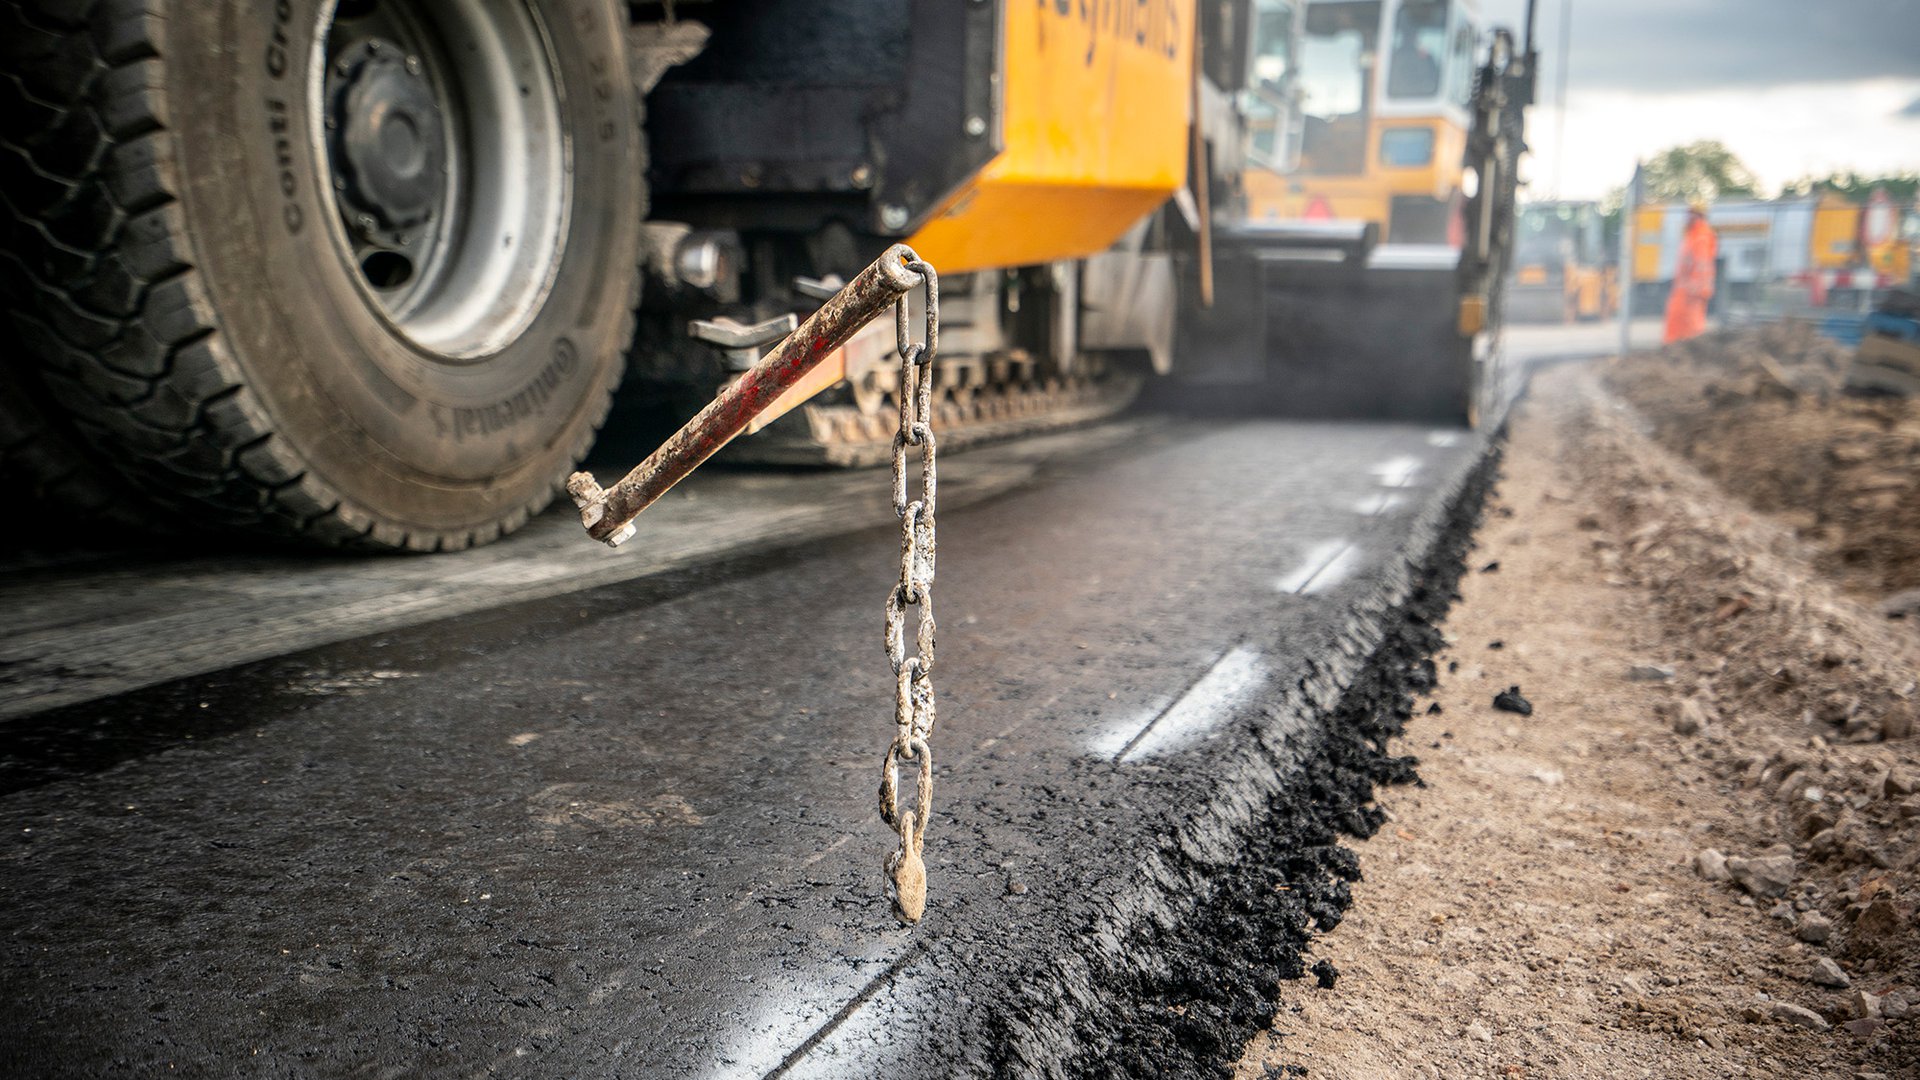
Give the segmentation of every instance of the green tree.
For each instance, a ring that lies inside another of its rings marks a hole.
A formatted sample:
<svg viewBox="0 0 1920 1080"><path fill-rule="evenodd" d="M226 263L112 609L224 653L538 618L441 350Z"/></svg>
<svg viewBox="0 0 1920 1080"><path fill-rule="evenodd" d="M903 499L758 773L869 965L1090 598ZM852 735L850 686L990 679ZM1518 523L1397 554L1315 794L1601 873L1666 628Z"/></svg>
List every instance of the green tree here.
<svg viewBox="0 0 1920 1080"><path fill-rule="evenodd" d="M1783 187L1783 194L1802 196L1819 192L1831 192L1842 196L1855 203L1864 203L1874 191L1883 190L1896 205L1911 206L1920 195L1920 172L1907 171L1875 177L1863 176L1851 169L1821 177L1804 177L1790 182Z"/></svg>
<svg viewBox="0 0 1920 1080"><path fill-rule="evenodd" d="M1757 181L1750 169L1724 144L1716 140L1700 140L1662 150L1646 163L1643 170L1643 202L1712 202L1720 199L1756 196Z"/></svg>

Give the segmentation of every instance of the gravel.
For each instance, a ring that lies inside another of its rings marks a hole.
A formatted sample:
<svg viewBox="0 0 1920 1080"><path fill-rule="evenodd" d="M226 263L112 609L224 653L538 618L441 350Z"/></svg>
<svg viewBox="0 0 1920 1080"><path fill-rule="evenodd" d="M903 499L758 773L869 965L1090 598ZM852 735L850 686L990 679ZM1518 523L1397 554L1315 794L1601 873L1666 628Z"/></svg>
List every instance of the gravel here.
<svg viewBox="0 0 1920 1080"><path fill-rule="evenodd" d="M1733 881L1754 896L1771 898L1785 896L1794 879L1796 867L1792 854L1779 854L1770 856L1751 858L1729 858L1725 864Z"/></svg>
<svg viewBox="0 0 1920 1080"><path fill-rule="evenodd" d="M1843 989L1851 987L1851 979L1833 959L1821 956L1815 963L1808 979L1818 985L1834 988Z"/></svg>
<svg viewBox="0 0 1920 1080"><path fill-rule="evenodd" d="M1262 1059L1298 1063L1319 1080L1370 1080L1385 1076L1660 1077L1664 1080L1910 1073L1920 1020L1894 1020L1896 988L1920 986L1910 909L1920 895L1912 827L1898 822L1907 776L1920 776L1920 741L1841 744L1839 730L1803 716L1836 689L1874 716L1914 678L1882 679L1895 650L1879 646L1888 624L1849 617L1766 521L1647 448L1643 436L1579 387L1588 374L1562 369L1540 375L1519 420L1499 504L1479 540L1503 566L1499 578L1467 576L1437 664L1449 738L1415 721L1424 787L1390 791L1391 820L1363 852L1368 875L1354 885L1356 917L1314 947L1344 971L1337 992L1282 988L1282 1009L1237 1076L1259 1076ZM1854 1016L1849 989L1823 989L1806 980L1821 955L1841 961L1859 989L1884 994L1879 1018ZM1862 943L1854 923L1883 893L1899 931ZM1485 708L1510 683L1526 687L1538 724ZM1670 725L1691 697L1710 721L1695 736L1675 737ZM1675 666L1673 681L1629 678L1635 666ZM1888 1024L1867 1038L1834 1027L1863 1018ZM1809 851L1808 839L1830 828L1826 854ZM1489 1045L1466 1030L1471 1022L1493 1034ZM1529 782L1557 771L1559 785Z"/></svg>
<svg viewBox="0 0 1920 1080"><path fill-rule="evenodd" d="M1841 1026L1854 1036L1864 1038L1870 1037L1881 1031L1886 1025L1884 1020L1877 1018L1852 1019Z"/></svg>
<svg viewBox="0 0 1920 1080"><path fill-rule="evenodd" d="M1708 715L1704 706L1696 698L1688 698L1681 701L1671 723L1672 730L1677 734L1685 736L1697 735L1708 727Z"/></svg>
<svg viewBox="0 0 1920 1080"><path fill-rule="evenodd" d="M1726 857L1719 851L1711 848L1702 850L1695 855L1694 864L1697 874L1708 881L1726 881L1731 879Z"/></svg>
<svg viewBox="0 0 1920 1080"><path fill-rule="evenodd" d="M1771 1005L1769 1012L1772 1018L1816 1031L1827 1031L1830 1026L1827 1020L1812 1010L1786 1002L1776 1002Z"/></svg>
<svg viewBox="0 0 1920 1080"><path fill-rule="evenodd" d="M1826 942L1831 936L1834 924L1832 920L1816 912L1806 912L1800 918L1796 927L1796 936L1801 940L1809 943L1818 944Z"/></svg>

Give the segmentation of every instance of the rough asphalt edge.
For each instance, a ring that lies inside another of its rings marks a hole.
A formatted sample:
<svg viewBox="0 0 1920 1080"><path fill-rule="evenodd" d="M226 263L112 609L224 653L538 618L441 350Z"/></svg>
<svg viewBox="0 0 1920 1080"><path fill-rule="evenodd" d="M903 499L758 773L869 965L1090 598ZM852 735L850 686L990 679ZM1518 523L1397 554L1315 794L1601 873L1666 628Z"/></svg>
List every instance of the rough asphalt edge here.
<svg viewBox="0 0 1920 1080"><path fill-rule="evenodd" d="M1142 860L1126 888L1098 900L1098 913L1054 957L1035 957L1020 993L1005 996L1011 1007L988 1018L991 1050L964 1054L991 1075L1082 1077L1229 1076L1247 1040L1272 1022L1280 979L1305 975L1304 954L1313 933L1334 929L1350 902L1349 883L1361 876L1356 854L1338 844L1339 833L1368 838L1385 818L1371 803L1376 784L1418 782L1415 758L1390 756L1385 747L1410 717L1412 696L1436 683L1431 657L1443 643L1439 625L1452 603L1487 495L1497 477L1503 433L1494 433L1411 526L1399 563L1382 572L1373 591L1354 603L1337 646L1279 695L1234 718L1233 728L1254 735L1220 757L1209 802Z"/></svg>

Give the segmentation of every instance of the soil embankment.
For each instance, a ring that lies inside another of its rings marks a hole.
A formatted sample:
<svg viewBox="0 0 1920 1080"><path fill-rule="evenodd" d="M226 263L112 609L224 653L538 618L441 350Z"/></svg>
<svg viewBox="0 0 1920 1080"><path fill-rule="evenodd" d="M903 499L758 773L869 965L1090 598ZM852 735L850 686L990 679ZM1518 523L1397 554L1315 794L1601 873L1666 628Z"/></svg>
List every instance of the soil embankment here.
<svg viewBox="0 0 1920 1080"><path fill-rule="evenodd" d="M1272 1030L1248 1044L1239 1076L1755 1077L1920 1076L1920 739L1914 738L1920 628L1896 597L1920 584L1920 413L1912 402L1852 399L1838 393L1842 355L1800 331L1714 336L1677 349L1543 375L1517 417L1504 476L1445 632L1438 689L1420 701L1399 750L1417 754L1424 786L1380 789L1386 827L1358 847L1361 873L1345 923L1313 946L1342 973L1333 989L1288 982ZM1531 715L1496 709L1495 696L1516 686Z"/></svg>

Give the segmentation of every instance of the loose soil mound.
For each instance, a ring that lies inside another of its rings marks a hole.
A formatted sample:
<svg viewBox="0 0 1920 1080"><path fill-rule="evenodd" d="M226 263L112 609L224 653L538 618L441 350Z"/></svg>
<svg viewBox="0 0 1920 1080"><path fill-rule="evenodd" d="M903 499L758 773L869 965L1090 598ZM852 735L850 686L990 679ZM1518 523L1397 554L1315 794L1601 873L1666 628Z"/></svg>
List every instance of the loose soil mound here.
<svg viewBox="0 0 1920 1080"><path fill-rule="evenodd" d="M1861 420L1905 408L1839 397L1836 358L1814 340L1779 333L1723 338L1610 366L1606 375L1641 404L1637 415L1585 368L1545 373L1519 412L1507 468L1439 656L1440 682L1407 729L1426 787L1379 790L1387 827L1359 847L1362 877L1342 928L1313 944L1343 975L1333 989L1285 983L1273 1028L1247 1048L1238 1079L1480 1076L1538 1078L1852 1077L1856 1080L1920 1080L1920 739L1916 739L1920 638L1839 588L1824 567L1845 566L1853 582L1871 579L1819 540L1880 528L1859 505L1856 466L1829 453L1913 422ZM1805 505L1852 526L1824 532L1750 509ZM1914 567L1913 539L1882 530L1885 570ZM1525 716L1495 704L1516 683L1533 707ZM1874 454L1913 454L1913 439L1900 446L1874 441ZM1827 481L1808 481L1799 460L1813 460Z"/></svg>
<svg viewBox="0 0 1920 1080"><path fill-rule="evenodd" d="M1841 391L1849 352L1796 323L1761 330L1718 333L1654 352L1635 354L1608 367L1605 383L1649 421L1652 436L1758 510L1779 516L1817 549L1816 564L1854 594L1880 603L1905 590L1920 589L1920 399L1852 397Z"/></svg>

